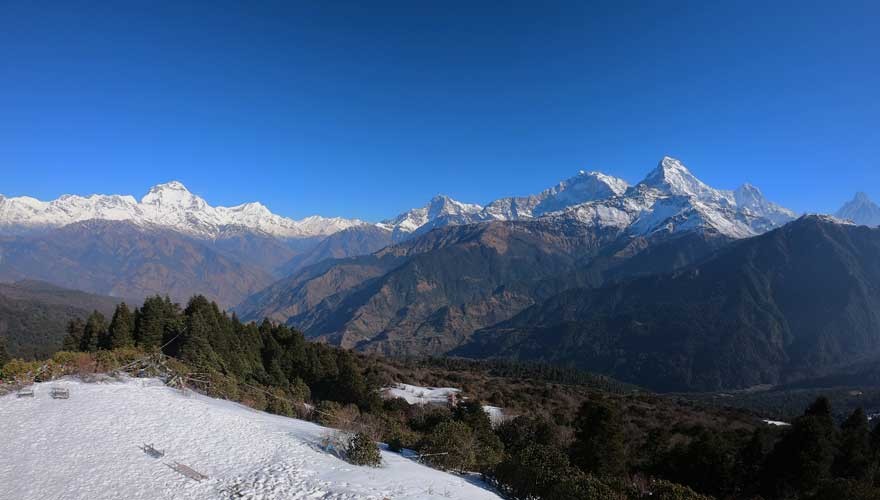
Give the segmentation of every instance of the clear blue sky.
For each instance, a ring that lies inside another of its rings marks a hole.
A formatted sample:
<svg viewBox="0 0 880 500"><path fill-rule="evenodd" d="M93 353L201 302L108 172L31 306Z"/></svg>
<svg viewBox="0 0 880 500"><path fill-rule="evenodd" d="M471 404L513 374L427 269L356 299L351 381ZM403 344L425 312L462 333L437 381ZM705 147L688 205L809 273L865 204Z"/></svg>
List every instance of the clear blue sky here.
<svg viewBox="0 0 880 500"><path fill-rule="evenodd" d="M880 199L880 2L743 1L475 2L395 2L3 2L0 6L0 194L53 198L62 193L131 193L139 197L153 184L177 178L215 205L261 200L277 213L298 218L315 213L377 220L421 204L438 192L472 203L536 191L584 169L598 169L636 182L666 153L680 158L699 176L716 187L731 188L746 180L760 186L771 198L796 210L834 210L860 189Z"/></svg>

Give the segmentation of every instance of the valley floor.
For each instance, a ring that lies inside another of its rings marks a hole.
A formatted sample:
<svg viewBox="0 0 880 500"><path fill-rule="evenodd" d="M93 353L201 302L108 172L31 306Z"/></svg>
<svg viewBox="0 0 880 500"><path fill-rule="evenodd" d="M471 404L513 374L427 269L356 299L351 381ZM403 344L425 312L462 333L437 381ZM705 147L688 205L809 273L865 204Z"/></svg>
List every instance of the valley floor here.
<svg viewBox="0 0 880 500"><path fill-rule="evenodd" d="M478 481L431 469L391 452L382 450L383 465L379 468L353 466L320 449L319 442L328 429L304 421L267 414L234 403L174 390L153 379L130 379L119 382L85 383L72 378L50 383L35 384L35 398L18 398L13 393L0 398L0 498L26 500L81 499L212 499L235 498L260 499L495 499L500 498ZM180 462L209 477L199 483L171 469ZM70 399L51 399L49 390L56 385L70 389ZM146 442L165 452L164 457L154 458L139 448Z"/></svg>

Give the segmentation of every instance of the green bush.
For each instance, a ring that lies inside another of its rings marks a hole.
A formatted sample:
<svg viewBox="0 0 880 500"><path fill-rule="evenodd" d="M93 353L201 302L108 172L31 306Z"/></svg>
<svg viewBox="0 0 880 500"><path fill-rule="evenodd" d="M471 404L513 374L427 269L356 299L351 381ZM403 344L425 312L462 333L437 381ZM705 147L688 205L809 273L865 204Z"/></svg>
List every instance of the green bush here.
<svg viewBox="0 0 880 500"><path fill-rule="evenodd" d="M381 464L381 455L377 444L365 433L359 432L351 436L346 446L345 453L347 460L354 465L377 467Z"/></svg>
<svg viewBox="0 0 880 500"><path fill-rule="evenodd" d="M425 459L434 466L443 469L457 470L462 472L470 470L476 463L476 452L478 444L471 428L462 422L454 421L447 421L439 424L434 429L425 439L420 449L420 453L426 455Z"/></svg>

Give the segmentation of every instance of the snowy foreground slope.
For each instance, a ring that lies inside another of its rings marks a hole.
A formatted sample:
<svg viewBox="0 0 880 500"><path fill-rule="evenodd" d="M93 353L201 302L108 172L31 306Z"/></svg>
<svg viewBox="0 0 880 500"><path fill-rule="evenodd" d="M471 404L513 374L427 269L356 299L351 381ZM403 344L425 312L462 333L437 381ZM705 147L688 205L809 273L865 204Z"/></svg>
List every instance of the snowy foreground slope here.
<svg viewBox="0 0 880 500"><path fill-rule="evenodd" d="M183 394L153 379L130 379L123 382L94 383L66 380L35 385L35 398L16 398L15 393L0 398L0 499L36 500L67 499L212 499L235 498L266 499L499 499L481 483L432 469L385 450L381 468L356 467L320 450L318 443L327 429L304 421L266 414L234 403L192 394ZM185 477L170 468L176 461L210 477L200 483ZM70 388L69 400L52 399L49 393L53 385ZM138 448L148 442L167 454L155 459Z"/></svg>

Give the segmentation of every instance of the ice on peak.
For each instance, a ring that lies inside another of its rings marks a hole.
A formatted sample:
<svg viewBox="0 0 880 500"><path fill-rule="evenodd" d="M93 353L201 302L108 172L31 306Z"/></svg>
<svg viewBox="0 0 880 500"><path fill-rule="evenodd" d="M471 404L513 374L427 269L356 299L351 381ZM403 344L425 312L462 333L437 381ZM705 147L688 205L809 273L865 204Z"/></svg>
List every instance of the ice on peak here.
<svg viewBox="0 0 880 500"><path fill-rule="evenodd" d="M640 184L657 189L669 194L695 196L699 198L717 198L719 193L701 181L695 176L678 160L669 156L664 156L658 165Z"/></svg>
<svg viewBox="0 0 880 500"><path fill-rule="evenodd" d="M166 183L155 185L148 192L141 200L141 204L150 205L178 206L187 207L200 205L202 206L206 205L203 199L193 194L179 181L171 181Z"/></svg>
<svg viewBox="0 0 880 500"><path fill-rule="evenodd" d="M319 218L298 221L276 215L258 201L232 207L211 206L203 199L193 194L178 180L153 186L139 203L134 197L127 195L91 195L87 197L75 195L65 195L48 202L26 197L3 199L0 208L0 228L15 233L41 228L50 228L93 219L102 220L127 221L140 225L166 227L183 233L212 238L222 233L225 226L238 226L284 238L325 236L363 222L356 220Z"/></svg>
<svg viewBox="0 0 880 500"><path fill-rule="evenodd" d="M268 215L272 213L266 206L259 202L250 202L232 208L229 210L238 210L244 213L264 215Z"/></svg>
<svg viewBox="0 0 880 500"><path fill-rule="evenodd" d="M168 189L173 190L189 191L183 183L179 181L175 180L170 181L165 183L161 183L154 186L149 191L160 191Z"/></svg>

